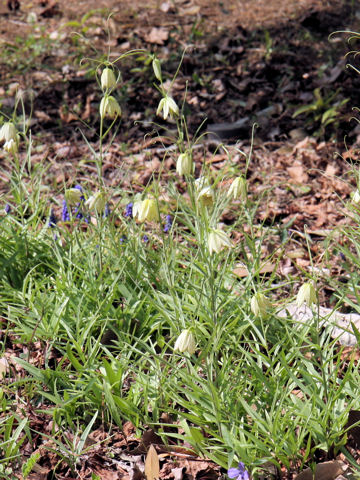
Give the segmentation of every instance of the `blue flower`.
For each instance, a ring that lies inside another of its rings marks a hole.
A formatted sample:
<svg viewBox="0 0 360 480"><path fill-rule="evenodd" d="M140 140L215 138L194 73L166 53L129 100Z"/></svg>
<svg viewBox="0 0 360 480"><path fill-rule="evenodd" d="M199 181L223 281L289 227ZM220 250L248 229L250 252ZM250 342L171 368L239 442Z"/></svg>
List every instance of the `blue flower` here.
<svg viewBox="0 0 360 480"><path fill-rule="evenodd" d="M133 218L133 204L131 201L126 207L124 216L127 217Z"/></svg>
<svg viewBox="0 0 360 480"><path fill-rule="evenodd" d="M165 221L164 229L163 229L165 233L168 233L171 228L173 221L173 220L171 215L167 215L166 218L166 223Z"/></svg>
<svg viewBox="0 0 360 480"><path fill-rule="evenodd" d="M126 235L124 235L120 237L120 244L122 244L126 243L127 239Z"/></svg>
<svg viewBox="0 0 360 480"><path fill-rule="evenodd" d="M236 468L230 468L227 473L229 477L229 478L239 480L249 480L249 474L247 470L246 471L245 466L243 462L239 462L238 467Z"/></svg>
<svg viewBox="0 0 360 480"><path fill-rule="evenodd" d="M144 235L142 240L143 240L144 243L148 243L149 239L150 238L146 235Z"/></svg>
<svg viewBox="0 0 360 480"><path fill-rule="evenodd" d="M110 215L111 211L110 207L108 203L106 203L103 216L104 216L104 218L108 217Z"/></svg>
<svg viewBox="0 0 360 480"><path fill-rule="evenodd" d="M10 204L6 204L4 208L5 214L9 214L11 210L11 208Z"/></svg>
<svg viewBox="0 0 360 480"><path fill-rule="evenodd" d="M80 209L80 202L76 207L76 208L74 213L76 218L81 219L82 219L84 215L83 214Z"/></svg>
<svg viewBox="0 0 360 480"><path fill-rule="evenodd" d="M48 227L53 228L55 228L57 223L57 219L54 213L53 209L51 209L48 221Z"/></svg>
<svg viewBox="0 0 360 480"><path fill-rule="evenodd" d="M70 221L70 212L69 212L66 200L63 201L62 217L62 221Z"/></svg>

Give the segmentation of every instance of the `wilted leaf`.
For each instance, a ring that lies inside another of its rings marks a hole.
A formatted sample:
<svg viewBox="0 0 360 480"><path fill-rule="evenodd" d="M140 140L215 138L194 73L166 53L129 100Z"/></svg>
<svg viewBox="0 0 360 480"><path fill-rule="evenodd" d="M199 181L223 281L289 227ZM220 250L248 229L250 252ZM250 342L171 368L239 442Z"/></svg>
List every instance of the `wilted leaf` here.
<svg viewBox="0 0 360 480"><path fill-rule="evenodd" d="M147 480L157 480L159 477L160 471L159 458L157 453L153 445L151 445L149 449L146 457L145 466L145 475Z"/></svg>

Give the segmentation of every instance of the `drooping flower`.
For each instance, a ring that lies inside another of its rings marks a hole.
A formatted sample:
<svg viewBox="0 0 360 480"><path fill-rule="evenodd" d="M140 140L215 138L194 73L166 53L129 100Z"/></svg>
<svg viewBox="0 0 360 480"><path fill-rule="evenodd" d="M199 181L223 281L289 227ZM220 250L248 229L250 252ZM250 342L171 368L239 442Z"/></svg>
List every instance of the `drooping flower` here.
<svg viewBox="0 0 360 480"><path fill-rule="evenodd" d="M186 329L181 332L181 333L177 339L174 346L174 350L179 352L182 353L188 352L188 353L192 354L196 351L196 346L194 336L190 329Z"/></svg>
<svg viewBox="0 0 360 480"><path fill-rule="evenodd" d="M102 118L107 117L111 119L114 119L121 116L121 110L120 106L117 101L113 96L106 96L101 99L99 110L101 119Z"/></svg>
<svg viewBox="0 0 360 480"><path fill-rule="evenodd" d="M11 208L10 204L6 204L4 208L5 214L9 214L11 210Z"/></svg>
<svg viewBox="0 0 360 480"><path fill-rule="evenodd" d="M179 109L176 103L173 99L173 98L166 94L160 101L157 110L156 114L159 115L162 113L164 119L166 120L169 114L171 118L177 117L179 114Z"/></svg>
<svg viewBox="0 0 360 480"><path fill-rule="evenodd" d="M172 226L173 220L171 215L167 215L166 218L166 220L163 231L166 233L168 233Z"/></svg>
<svg viewBox="0 0 360 480"><path fill-rule="evenodd" d="M227 473L230 479L243 480L249 480L249 474L245 467L244 463L243 462L239 462L237 468L230 468Z"/></svg>
<svg viewBox="0 0 360 480"><path fill-rule="evenodd" d="M100 211L104 210L104 209L106 202L106 198L104 192L100 191L97 191L96 193L89 197L85 204L89 209L90 210L95 210L99 212Z"/></svg>
<svg viewBox="0 0 360 480"><path fill-rule="evenodd" d="M296 299L296 303L299 308L305 303L309 308L312 304L316 303L317 298L316 297L316 292L314 287L312 283L311 282L307 282L302 285L299 290Z"/></svg>
<svg viewBox="0 0 360 480"><path fill-rule="evenodd" d="M192 172L192 160L191 156L189 152L185 152L180 154L177 160L176 169L177 173L180 175L190 175Z"/></svg>
<svg viewBox="0 0 360 480"><path fill-rule="evenodd" d="M360 193L358 188L352 195L351 198L352 203L355 204L359 204L360 202Z"/></svg>
<svg viewBox="0 0 360 480"><path fill-rule="evenodd" d="M250 306L251 304L251 310L255 316L258 316L265 317L267 314L268 309L272 306L269 300L265 295L260 292L257 292L251 299Z"/></svg>
<svg viewBox="0 0 360 480"><path fill-rule="evenodd" d="M16 141L12 139L8 140L10 141L5 142L3 147L6 152L11 153L14 155L17 153L18 149L18 145Z"/></svg>
<svg viewBox="0 0 360 480"><path fill-rule="evenodd" d="M15 125L11 122L5 122L1 128L0 131L0 141L10 142L10 140L12 140L17 143L18 138L17 137L17 131Z"/></svg>
<svg viewBox="0 0 360 480"><path fill-rule="evenodd" d="M142 239L145 244L149 242L149 238L148 235L145 234Z"/></svg>
<svg viewBox="0 0 360 480"><path fill-rule="evenodd" d="M208 245L210 256L213 252L218 253L225 248L231 248L232 244L226 233L219 229L212 229L209 234L208 237Z"/></svg>
<svg viewBox="0 0 360 480"><path fill-rule="evenodd" d="M101 77L101 87L103 90L112 89L117 86L116 85L116 79L113 70L108 67L105 67L103 71Z"/></svg>
<svg viewBox="0 0 360 480"><path fill-rule="evenodd" d="M124 216L127 217L133 218L133 203L131 202L127 204L125 210Z"/></svg>
<svg viewBox="0 0 360 480"><path fill-rule="evenodd" d="M214 201L214 192L211 186L206 186L202 189L201 189L198 195L197 199L205 206L209 206L213 205Z"/></svg>
<svg viewBox="0 0 360 480"><path fill-rule="evenodd" d="M227 196L236 199L238 198L242 200L245 200L247 195L247 186L245 178L244 178L240 176L234 179L227 193Z"/></svg>
<svg viewBox="0 0 360 480"><path fill-rule="evenodd" d="M70 221L70 212L69 212L66 200L63 201L62 216L62 221Z"/></svg>
<svg viewBox="0 0 360 480"><path fill-rule="evenodd" d="M65 198L69 206L73 206L79 204L83 198L82 193L80 189L75 187L76 188L71 188L65 191Z"/></svg>
<svg viewBox="0 0 360 480"><path fill-rule="evenodd" d="M159 215L157 205L154 199L146 199L141 202L137 208L136 214L139 222L144 222L145 220L150 221L158 221L159 219Z"/></svg>

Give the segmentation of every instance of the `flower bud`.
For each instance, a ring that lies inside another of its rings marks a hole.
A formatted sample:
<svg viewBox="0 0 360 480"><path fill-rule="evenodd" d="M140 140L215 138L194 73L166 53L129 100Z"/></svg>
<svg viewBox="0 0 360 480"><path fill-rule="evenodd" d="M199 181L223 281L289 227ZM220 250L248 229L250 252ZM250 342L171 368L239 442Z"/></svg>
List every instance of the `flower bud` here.
<svg viewBox="0 0 360 480"><path fill-rule="evenodd" d="M89 210L103 211L106 203L106 198L104 192L100 191L98 191L88 199L85 203L86 206L88 206Z"/></svg>
<svg viewBox="0 0 360 480"><path fill-rule="evenodd" d="M121 116L121 110L120 106L117 101L113 96L106 96L102 98L99 109L101 118L107 117L113 119L114 119L119 116Z"/></svg>
<svg viewBox="0 0 360 480"><path fill-rule="evenodd" d="M78 204L81 201L82 193L78 188L71 188L65 191L65 198L67 202L70 206Z"/></svg>
<svg viewBox="0 0 360 480"><path fill-rule="evenodd" d="M115 88L117 84L115 76L113 70L107 67L103 70L101 77L101 88L104 90L111 89Z"/></svg>
<svg viewBox="0 0 360 480"><path fill-rule="evenodd" d="M145 220L150 221L159 221L159 215L157 205L154 199L146 199L140 202L135 202L133 210L133 214L137 216L137 218L140 222L144 222Z"/></svg>
<svg viewBox="0 0 360 480"><path fill-rule="evenodd" d="M296 303L299 308L305 303L306 305L310 307L311 305L317 301L315 288L314 287L312 283L308 282L301 286L298 292L296 299Z"/></svg>
<svg viewBox="0 0 360 480"><path fill-rule="evenodd" d="M189 352L187 353L193 354L194 353L196 349L195 340L191 330L187 329L186 329L181 332L181 333L177 339L174 346L174 350L179 352L182 353Z"/></svg>
<svg viewBox="0 0 360 480"><path fill-rule="evenodd" d="M191 156L189 152L185 152L180 154L177 160L176 169L177 173L180 175L190 175L192 172L192 160Z"/></svg>
<svg viewBox="0 0 360 480"><path fill-rule="evenodd" d="M225 248L231 248L232 244L226 233L219 229L212 229L209 234L208 237L208 246L210 255L214 252L218 253Z"/></svg>
<svg viewBox="0 0 360 480"><path fill-rule="evenodd" d="M264 317L267 315L267 310L271 307L271 303L270 302L266 296L259 292L257 292L251 299L251 304L250 302L251 310L255 316L259 316Z"/></svg>
<svg viewBox="0 0 360 480"><path fill-rule="evenodd" d="M11 140L17 142L18 138L17 137L17 131L13 123L11 122L7 122L5 123L4 123L0 130L0 141L3 141L8 142Z"/></svg>
<svg viewBox="0 0 360 480"><path fill-rule="evenodd" d="M156 114L158 115L163 114L163 118L166 120L169 114L171 118L177 117L179 114L179 109L177 105L173 99L169 96L166 94L160 101L157 110Z"/></svg>
<svg viewBox="0 0 360 480"><path fill-rule="evenodd" d="M160 60L158 58L154 58L152 62L152 65L155 76L161 83L162 81L161 64Z"/></svg>
<svg viewBox="0 0 360 480"><path fill-rule="evenodd" d="M241 176L234 179L227 193L228 198L229 197L233 197L233 199L241 198L239 199L244 200L245 200L247 195L247 187L246 180L242 177Z"/></svg>

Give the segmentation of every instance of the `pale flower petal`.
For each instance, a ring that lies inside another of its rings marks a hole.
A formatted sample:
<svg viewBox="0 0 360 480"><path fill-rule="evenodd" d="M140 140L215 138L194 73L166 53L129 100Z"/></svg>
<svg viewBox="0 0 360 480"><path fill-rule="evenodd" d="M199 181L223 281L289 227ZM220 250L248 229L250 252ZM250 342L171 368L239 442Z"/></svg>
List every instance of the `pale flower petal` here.
<svg viewBox="0 0 360 480"><path fill-rule="evenodd" d="M174 346L174 350L183 353L187 352L191 354L195 353L196 347L195 340L191 330L187 329L186 329L182 331L180 335L177 339Z"/></svg>
<svg viewBox="0 0 360 480"><path fill-rule="evenodd" d="M226 233L219 229L214 229L210 231L208 238L208 243L209 253L212 254L213 252L218 253L224 249L227 248L232 248L232 244Z"/></svg>

